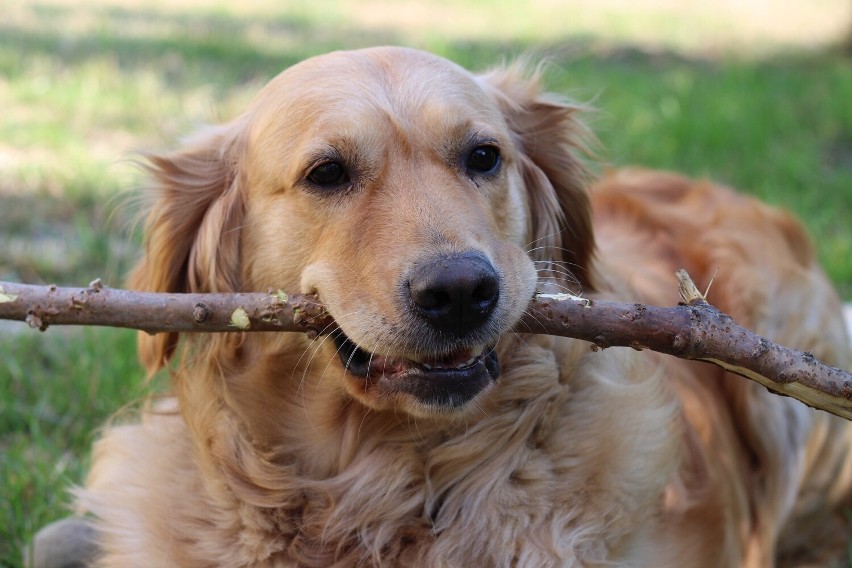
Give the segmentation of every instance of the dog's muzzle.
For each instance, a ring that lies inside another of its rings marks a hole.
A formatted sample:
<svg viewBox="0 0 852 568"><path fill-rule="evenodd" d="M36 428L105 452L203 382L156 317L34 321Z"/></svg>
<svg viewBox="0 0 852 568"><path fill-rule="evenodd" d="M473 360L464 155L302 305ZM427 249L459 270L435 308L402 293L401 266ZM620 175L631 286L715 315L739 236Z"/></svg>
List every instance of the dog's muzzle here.
<svg viewBox="0 0 852 568"><path fill-rule="evenodd" d="M413 266L401 287L402 303L407 311L411 327L423 345L408 350L417 354L413 357L398 357L369 352L359 347L340 330L333 336L343 365L348 373L367 381L386 381L395 390L409 394L423 404L435 408L457 408L466 404L499 378L500 368L494 348L497 338L491 320L499 299L500 289L499 275L488 259L478 252L438 256Z"/></svg>

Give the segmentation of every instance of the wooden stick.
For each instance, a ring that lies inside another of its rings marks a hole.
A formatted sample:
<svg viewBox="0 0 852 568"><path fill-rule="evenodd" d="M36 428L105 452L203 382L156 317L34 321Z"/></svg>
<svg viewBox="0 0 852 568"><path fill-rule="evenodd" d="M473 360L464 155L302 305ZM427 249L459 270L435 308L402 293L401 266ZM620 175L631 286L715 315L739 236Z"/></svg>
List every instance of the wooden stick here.
<svg viewBox="0 0 852 568"><path fill-rule="evenodd" d="M285 331L319 333L327 329L334 322L314 295L289 295L281 291L267 293L203 294L155 293L108 288L95 279L86 289L64 287L31 285L0 282L0 319L25 321L32 327L44 331L51 325L78 325L101 326L136 329L152 334L163 332Z"/></svg>
<svg viewBox="0 0 852 568"><path fill-rule="evenodd" d="M811 406L852 420L852 373L823 364L811 354L783 347L740 326L730 317L707 303L684 270L677 273L682 303L674 307L660 307L580 298L566 294L536 294L515 332L557 335L590 341L594 350L620 346L641 350L648 349L686 359L706 361L757 382L775 392L795 398ZM279 331L302 332L315 336L336 329L336 324L316 297L281 292L224 294L170 294L137 292L103 287L97 279L84 289L39 286L0 282L0 318L24 321L42 331L51 325L90 325L130 328L149 332L236 332Z"/></svg>

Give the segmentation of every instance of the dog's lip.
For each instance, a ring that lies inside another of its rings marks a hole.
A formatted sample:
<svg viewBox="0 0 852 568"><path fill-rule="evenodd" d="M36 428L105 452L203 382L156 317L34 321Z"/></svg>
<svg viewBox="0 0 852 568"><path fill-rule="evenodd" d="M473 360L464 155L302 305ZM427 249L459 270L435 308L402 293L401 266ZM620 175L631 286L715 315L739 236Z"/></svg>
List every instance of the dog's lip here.
<svg viewBox="0 0 852 568"><path fill-rule="evenodd" d="M493 347L480 346L469 348L462 348L444 355L424 355L415 359L400 357L391 357L368 352L357 345L340 329L332 334L341 361L346 371L350 374L363 379L420 379L438 381L465 381L485 375L492 381L499 377L499 364Z"/></svg>
<svg viewBox="0 0 852 568"><path fill-rule="evenodd" d="M493 348L463 348L443 356L421 357L421 362L405 358L394 358L372 354L359 347L340 330L333 334L339 357L348 376L360 382L358 390L376 388L381 397L408 396L423 408L439 413L463 408L496 381L500 373L499 361Z"/></svg>

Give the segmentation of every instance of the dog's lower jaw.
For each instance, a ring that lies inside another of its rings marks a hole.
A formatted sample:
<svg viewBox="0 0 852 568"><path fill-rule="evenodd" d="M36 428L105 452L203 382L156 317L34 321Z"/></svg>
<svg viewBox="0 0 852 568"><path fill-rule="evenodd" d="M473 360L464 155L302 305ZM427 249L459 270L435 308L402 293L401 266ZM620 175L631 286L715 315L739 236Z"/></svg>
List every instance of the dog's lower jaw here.
<svg viewBox="0 0 852 568"><path fill-rule="evenodd" d="M487 391L497 379L499 375L499 363L492 349L486 354L479 356L472 365L459 369L449 369L433 370L425 373L419 370L413 370L391 380L396 391L413 399L415 405L409 405L409 413L432 415L441 414L455 414L468 408L475 399Z"/></svg>
<svg viewBox="0 0 852 568"><path fill-rule="evenodd" d="M416 416L454 415L469 408L499 378L500 366L494 347L479 347L459 350L446 356L422 357L420 361L376 355L365 351L352 342L346 335L338 330L334 338L344 377L351 394L369 406L378 409L400 408Z"/></svg>

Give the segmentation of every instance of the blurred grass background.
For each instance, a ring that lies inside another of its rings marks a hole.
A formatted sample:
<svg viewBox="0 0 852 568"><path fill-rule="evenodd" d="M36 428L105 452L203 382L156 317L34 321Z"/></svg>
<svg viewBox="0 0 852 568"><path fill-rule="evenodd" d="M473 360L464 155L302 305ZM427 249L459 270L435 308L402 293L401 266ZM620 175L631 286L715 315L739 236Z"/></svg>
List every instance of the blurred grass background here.
<svg viewBox="0 0 852 568"><path fill-rule="evenodd" d="M389 0L251 1L237 6L223 0L4 0L0 36L0 280L83 286L97 276L117 287L138 252L138 235L132 233L133 210L122 206L122 194L145 184L129 161L134 150L166 147L199 124L231 118L268 79L299 59L328 50L397 43L427 49L479 70L531 51L552 62L548 75L551 88L598 107L590 122L603 143L602 166L636 164L673 169L731 184L799 214L811 230L830 276L846 299L852 299L852 47L852 4L846 0L731 0L714 3L671 0L535 0L524 3L505 0ZM143 394L142 374L135 361L133 332L111 330L54 328L41 335L18 324L0 322L0 566L20 566L20 550L40 526L65 514L67 486L82 481L95 431L114 411Z"/></svg>

